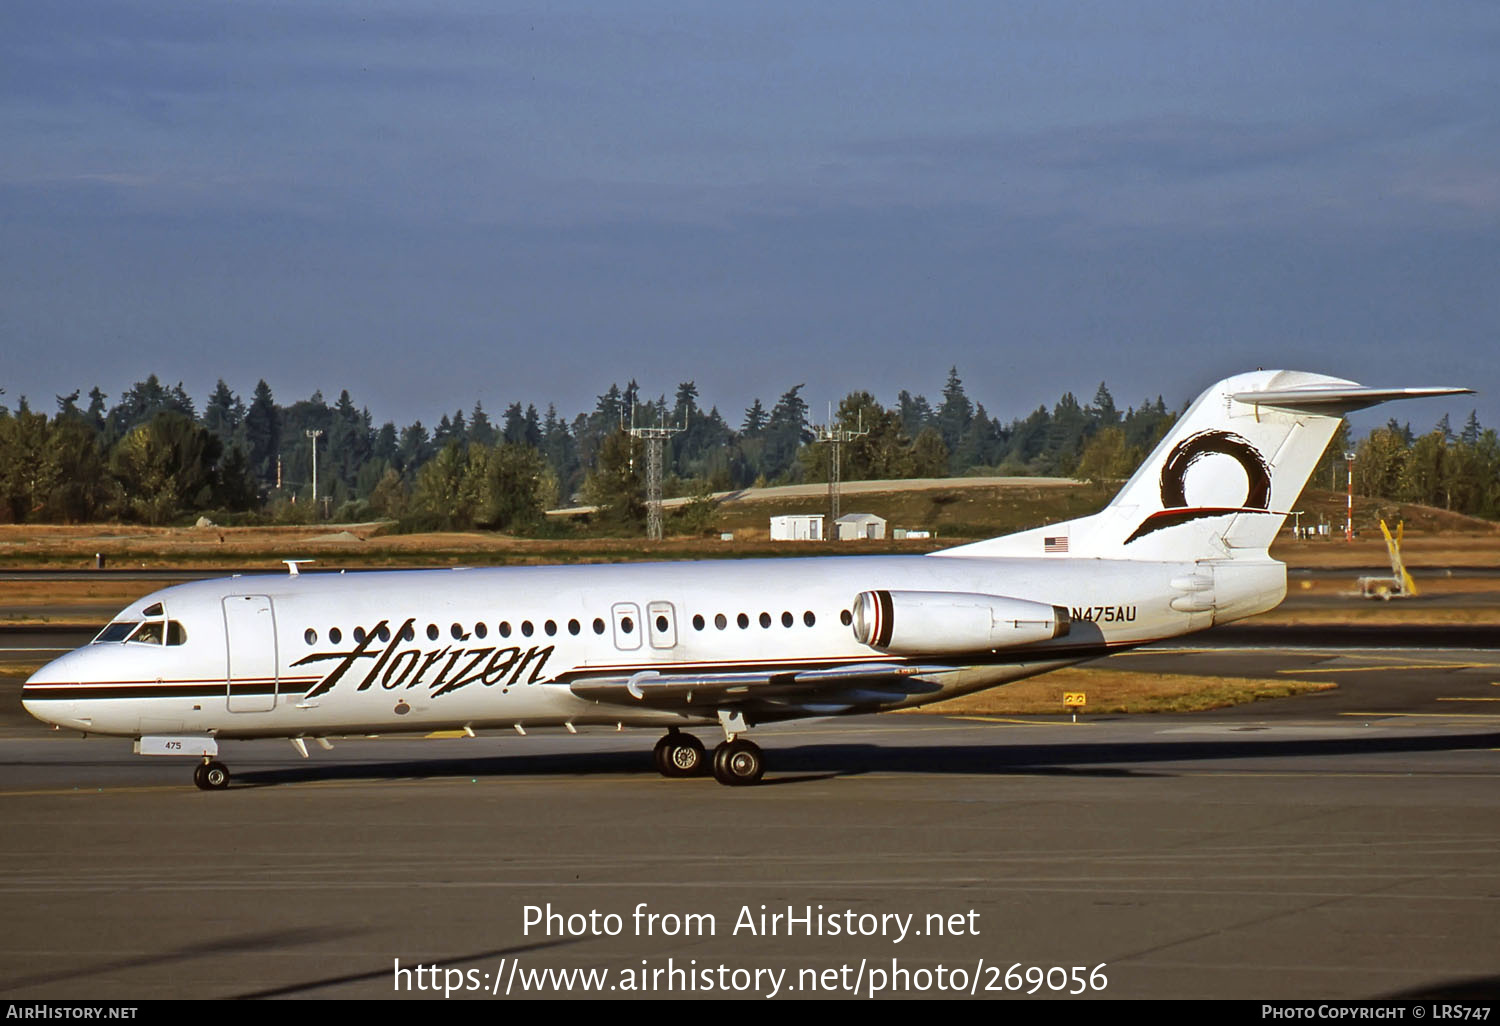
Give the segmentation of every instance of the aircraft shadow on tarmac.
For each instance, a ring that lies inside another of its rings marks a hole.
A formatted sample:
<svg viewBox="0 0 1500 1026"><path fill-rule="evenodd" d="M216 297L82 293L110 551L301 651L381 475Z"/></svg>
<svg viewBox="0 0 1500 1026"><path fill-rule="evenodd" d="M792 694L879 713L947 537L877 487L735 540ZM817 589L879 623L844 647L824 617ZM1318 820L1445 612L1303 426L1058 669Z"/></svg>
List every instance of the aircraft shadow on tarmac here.
<svg viewBox="0 0 1500 1026"><path fill-rule="evenodd" d="M217 958L255 952L280 951L299 946L345 940L356 935L356 931L327 927L304 927L300 928L281 928L268 932L243 934L210 941L196 940L176 948L82 965L68 965L55 971L8 979L0 979L0 994L24 988L56 984L67 980L98 975L116 975L127 971L206 958Z"/></svg>
<svg viewBox="0 0 1500 1026"><path fill-rule="evenodd" d="M1218 739L1031 745L1027 744L888 746L864 744L822 744L766 749L770 772L763 784L807 782L868 773L1035 775L1110 777L1169 777L1179 774L1173 764L1438 752L1500 747L1500 731L1480 734L1283 740ZM582 776L606 774L656 775L649 753L601 752L593 753L497 756L381 762L317 763L236 773L231 786L267 786L314 781L365 779L427 779L510 776Z"/></svg>

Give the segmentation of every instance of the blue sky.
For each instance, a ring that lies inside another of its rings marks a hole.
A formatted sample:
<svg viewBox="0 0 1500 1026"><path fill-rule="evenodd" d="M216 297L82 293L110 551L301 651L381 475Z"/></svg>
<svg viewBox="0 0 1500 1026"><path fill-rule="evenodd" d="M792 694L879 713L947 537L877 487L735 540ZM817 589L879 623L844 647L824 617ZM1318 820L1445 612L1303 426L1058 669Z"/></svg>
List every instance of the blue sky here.
<svg viewBox="0 0 1500 1026"><path fill-rule="evenodd" d="M1493 3L960 3L918 4L359 2L19 3L0 6L0 387L50 410L53 395L98 384L112 396L153 371L203 399L220 376L245 397L263 376L283 403L345 386L380 419L428 421L480 398L493 413L517 398L578 413L613 381L669 394L687 378L735 424L753 397L768 403L798 381L815 411L859 387L890 403L902 386L935 397L955 364L973 398L1007 421L1071 389L1087 400L1103 378L1122 406L1161 394L1176 406L1219 377L1258 366L1307 368L1377 384L1462 384L1482 391L1472 400L1388 408L1423 430L1445 412L1500 427L1500 13Z"/></svg>

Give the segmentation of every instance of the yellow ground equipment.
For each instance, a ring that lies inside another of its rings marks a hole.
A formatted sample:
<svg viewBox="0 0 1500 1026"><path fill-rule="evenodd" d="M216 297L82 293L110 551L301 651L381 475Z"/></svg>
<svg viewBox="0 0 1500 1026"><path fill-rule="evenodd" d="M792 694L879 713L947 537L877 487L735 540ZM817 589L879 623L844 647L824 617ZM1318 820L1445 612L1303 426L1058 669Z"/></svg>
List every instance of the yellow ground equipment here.
<svg viewBox="0 0 1500 1026"><path fill-rule="evenodd" d="M1382 519L1379 526L1386 541L1391 563L1392 577L1361 577L1358 582L1363 597L1385 599L1412 597L1417 594L1417 588L1414 581L1404 566L1400 549L1405 522L1399 522L1394 538Z"/></svg>

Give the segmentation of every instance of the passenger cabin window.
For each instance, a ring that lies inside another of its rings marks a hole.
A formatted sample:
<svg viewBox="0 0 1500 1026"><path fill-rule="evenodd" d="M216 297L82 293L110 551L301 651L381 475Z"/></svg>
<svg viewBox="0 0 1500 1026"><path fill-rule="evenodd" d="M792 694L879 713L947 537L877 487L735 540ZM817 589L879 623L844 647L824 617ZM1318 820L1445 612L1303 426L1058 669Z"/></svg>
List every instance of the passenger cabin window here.
<svg viewBox="0 0 1500 1026"><path fill-rule="evenodd" d="M117 621L110 624L94 639L95 643L110 642L123 642L138 625L138 621Z"/></svg>

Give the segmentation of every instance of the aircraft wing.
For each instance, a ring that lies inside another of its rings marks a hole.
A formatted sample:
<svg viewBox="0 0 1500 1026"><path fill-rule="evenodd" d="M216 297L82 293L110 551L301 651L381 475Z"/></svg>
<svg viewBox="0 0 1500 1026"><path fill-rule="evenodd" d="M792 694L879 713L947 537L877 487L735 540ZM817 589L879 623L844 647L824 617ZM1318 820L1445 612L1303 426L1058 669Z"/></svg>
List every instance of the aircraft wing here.
<svg viewBox="0 0 1500 1026"><path fill-rule="evenodd" d="M939 685L919 679L922 675L949 672L953 667L876 663L860 663L828 668L715 673L668 674L646 671L627 676L583 677L570 682L570 690L581 698L607 704L653 707L705 714L721 706L770 705L783 707L808 705L831 706L878 705L896 703L913 695L939 691Z"/></svg>

